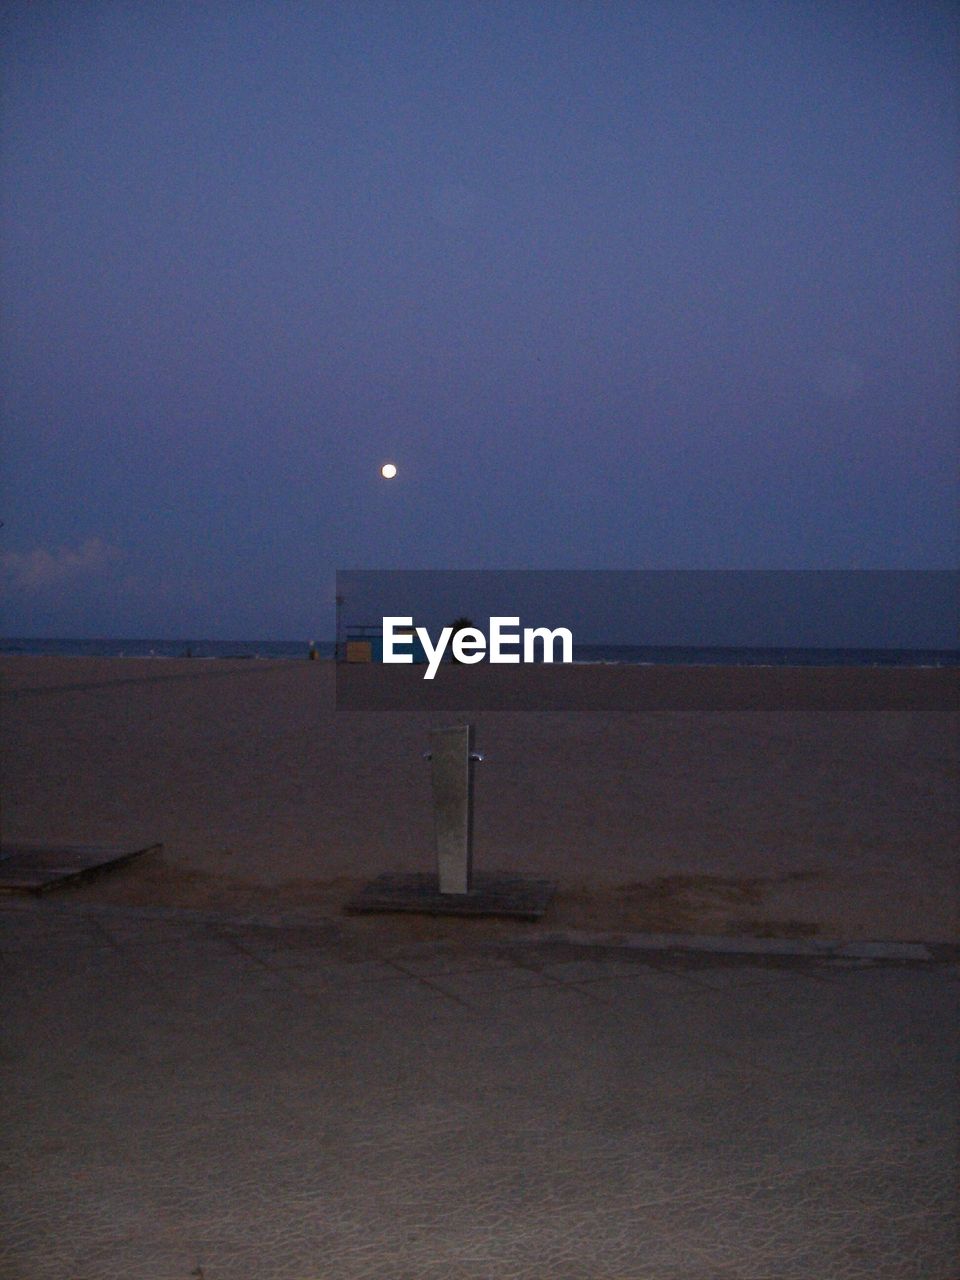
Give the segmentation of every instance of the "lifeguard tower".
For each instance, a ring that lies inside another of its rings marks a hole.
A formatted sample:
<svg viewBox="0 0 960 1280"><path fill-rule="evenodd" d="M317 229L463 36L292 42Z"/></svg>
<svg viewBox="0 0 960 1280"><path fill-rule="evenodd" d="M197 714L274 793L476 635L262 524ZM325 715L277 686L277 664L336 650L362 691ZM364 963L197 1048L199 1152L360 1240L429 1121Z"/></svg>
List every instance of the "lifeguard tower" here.
<svg viewBox="0 0 960 1280"><path fill-rule="evenodd" d="M383 631L382 624L347 625L343 659L348 663L383 663ZM404 628L394 628L394 635L401 643L400 652L410 652L414 664L427 664L427 656L423 646L416 634L415 627Z"/></svg>

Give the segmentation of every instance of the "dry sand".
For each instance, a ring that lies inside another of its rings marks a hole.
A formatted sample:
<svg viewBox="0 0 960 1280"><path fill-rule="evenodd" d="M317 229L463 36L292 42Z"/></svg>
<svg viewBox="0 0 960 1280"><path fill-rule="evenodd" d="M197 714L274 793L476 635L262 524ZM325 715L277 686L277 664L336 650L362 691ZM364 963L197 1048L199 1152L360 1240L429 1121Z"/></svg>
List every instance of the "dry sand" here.
<svg viewBox="0 0 960 1280"><path fill-rule="evenodd" d="M541 927L465 921L355 919L357 929L397 928L436 938L462 931L572 928L615 931L680 931L958 942L958 672L949 670L842 669L784 672L773 669L582 667L563 672L585 710L470 712L485 759L476 779L475 867L557 879L559 893ZM441 710L335 710L333 664L300 662L37 658L2 659L2 833L5 841L144 844L162 841L164 851L66 892L99 901L320 915L337 913L352 891L381 871L431 870L432 850L429 768L423 759L429 729L458 719ZM501 679L505 669L484 667L454 675L476 682L462 700L469 705L481 683ZM536 705L535 685L513 673L518 707ZM624 706L649 705L646 711L592 710L622 686Z"/></svg>

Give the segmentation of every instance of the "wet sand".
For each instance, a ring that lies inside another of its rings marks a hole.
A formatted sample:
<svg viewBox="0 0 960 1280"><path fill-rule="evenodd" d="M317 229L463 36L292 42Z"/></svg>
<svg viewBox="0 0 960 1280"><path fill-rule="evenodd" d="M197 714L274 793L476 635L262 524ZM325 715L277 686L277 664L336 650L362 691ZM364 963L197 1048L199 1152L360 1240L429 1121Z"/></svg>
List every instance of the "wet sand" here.
<svg viewBox="0 0 960 1280"><path fill-rule="evenodd" d="M20 657L2 659L2 834L5 841L142 844L163 841L163 852L64 893L91 900L271 913L333 914L363 881L382 872L432 869L429 769L423 759L429 728L461 719L450 707L466 706L486 759L477 769L475 867L556 879L558 898L538 929L705 932L937 941L960 941L958 877L958 673L952 670L589 667L563 669L565 710L544 710L543 669L512 672L511 710L482 710L505 670L486 666L450 673L464 683L448 707L336 710L334 667L330 663ZM460 929L517 932L517 924L406 919L389 926L439 937ZM372 682L393 674L380 668L349 677ZM359 930L386 927L379 918L355 922Z"/></svg>

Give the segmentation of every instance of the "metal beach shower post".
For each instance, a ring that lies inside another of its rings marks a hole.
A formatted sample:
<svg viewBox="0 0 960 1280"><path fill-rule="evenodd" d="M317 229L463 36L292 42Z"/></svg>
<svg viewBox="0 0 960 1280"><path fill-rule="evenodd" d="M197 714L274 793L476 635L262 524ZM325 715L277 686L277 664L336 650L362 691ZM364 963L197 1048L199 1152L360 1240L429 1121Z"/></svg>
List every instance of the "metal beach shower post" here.
<svg viewBox="0 0 960 1280"><path fill-rule="evenodd" d="M472 874L474 767L484 757L474 749L474 725L458 725L430 731L430 750L424 754L431 764L436 866L436 873L384 873L368 884L344 906L347 912L416 912L433 915L501 916L538 921L547 909L556 887L553 881L524 878L511 873Z"/></svg>
<svg viewBox="0 0 960 1280"><path fill-rule="evenodd" d="M443 894L468 894L472 887L473 785L474 764L483 757L474 750L474 728L471 724L432 730L430 752L435 834L439 890Z"/></svg>

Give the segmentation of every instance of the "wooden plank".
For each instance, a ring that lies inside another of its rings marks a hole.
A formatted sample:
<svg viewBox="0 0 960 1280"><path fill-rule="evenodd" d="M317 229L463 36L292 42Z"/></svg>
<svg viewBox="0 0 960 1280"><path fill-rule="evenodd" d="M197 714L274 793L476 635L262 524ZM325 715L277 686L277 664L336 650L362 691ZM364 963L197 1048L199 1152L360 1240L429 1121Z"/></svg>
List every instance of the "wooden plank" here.
<svg viewBox="0 0 960 1280"><path fill-rule="evenodd" d="M161 850L162 844L154 843L132 849L128 846L110 845L62 845L8 844L0 848L0 892L17 893L41 893L62 884L79 880L122 865L146 853Z"/></svg>

